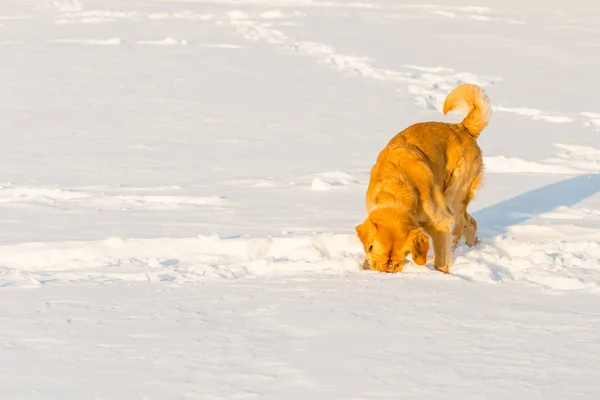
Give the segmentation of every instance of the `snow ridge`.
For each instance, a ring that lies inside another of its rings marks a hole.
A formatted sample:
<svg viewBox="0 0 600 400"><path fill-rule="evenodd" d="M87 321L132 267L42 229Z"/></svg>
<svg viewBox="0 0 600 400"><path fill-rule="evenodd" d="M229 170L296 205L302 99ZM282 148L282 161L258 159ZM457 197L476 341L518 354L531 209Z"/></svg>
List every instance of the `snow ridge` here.
<svg viewBox="0 0 600 400"><path fill-rule="evenodd" d="M310 236L258 238L222 238L218 236L200 236L196 238L182 238L128 239L115 237L100 241L45 243L28 243L0 246L0 286L37 286L61 282L84 281L102 284L118 281L162 281L176 284L213 279L238 279L262 276L299 276L332 275L364 273L360 267L363 260L362 247L354 235L322 233ZM509 234L487 239L475 249L459 248L450 279L460 278L479 283L505 283L523 281L550 289L565 291L572 290L598 291L600 283L600 244L595 230L558 225L553 228L532 224L509 228ZM440 275L432 269L409 264L403 273L408 277L421 274ZM565 229L572 232L568 240L560 239ZM516 238L531 235L539 239L524 241ZM600 215L600 210L591 210L594 217Z"/></svg>

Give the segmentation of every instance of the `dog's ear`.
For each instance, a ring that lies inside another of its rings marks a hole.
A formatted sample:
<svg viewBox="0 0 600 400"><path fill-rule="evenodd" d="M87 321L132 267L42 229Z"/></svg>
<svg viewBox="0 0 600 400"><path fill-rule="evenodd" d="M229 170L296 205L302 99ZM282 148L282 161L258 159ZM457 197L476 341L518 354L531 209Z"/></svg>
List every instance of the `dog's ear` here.
<svg viewBox="0 0 600 400"><path fill-rule="evenodd" d="M411 253L413 261L418 265L425 265L427 258L427 254L429 250L429 240L428 236L424 233L422 228L419 227L411 230L408 239L411 245Z"/></svg>
<svg viewBox="0 0 600 400"><path fill-rule="evenodd" d="M356 231L360 240L362 243L366 254L370 253L376 234L377 230L377 226L371 221L367 218L364 222L356 227Z"/></svg>

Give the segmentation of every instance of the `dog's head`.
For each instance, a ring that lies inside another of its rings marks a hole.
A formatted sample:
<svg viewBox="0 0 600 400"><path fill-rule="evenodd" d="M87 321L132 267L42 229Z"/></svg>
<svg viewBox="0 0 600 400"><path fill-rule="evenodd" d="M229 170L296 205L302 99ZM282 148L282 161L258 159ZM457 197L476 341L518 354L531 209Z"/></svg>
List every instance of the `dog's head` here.
<svg viewBox="0 0 600 400"><path fill-rule="evenodd" d="M381 209L371 212L366 220L356 227L357 234L363 245L366 255L366 260L370 265L371 269L383 272L400 272L405 264L406 258L410 252L414 262L419 265L425 265L429 246L429 239L421 227L416 227L410 218L402 216L390 209Z"/></svg>

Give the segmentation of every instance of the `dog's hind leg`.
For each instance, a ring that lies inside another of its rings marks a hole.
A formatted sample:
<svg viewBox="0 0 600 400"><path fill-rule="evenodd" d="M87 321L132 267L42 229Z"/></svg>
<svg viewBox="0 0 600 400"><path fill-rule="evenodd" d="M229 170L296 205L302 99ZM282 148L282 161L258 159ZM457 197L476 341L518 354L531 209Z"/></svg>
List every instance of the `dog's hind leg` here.
<svg viewBox="0 0 600 400"><path fill-rule="evenodd" d="M466 187L460 183L459 178L463 173L457 170L448 176L444 184L444 195L446 204L448 204L452 210L454 218L452 230L452 249L456 248L465 231L468 221L466 217L466 205L469 203L464 201L465 200L468 187Z"/></svg>
<svg viewBox="0 0 600 400"><path fill-rule="evenodd" d="M452 237L453 241L452 245L453 249L456 248L460 240L464 234L466 228L468 224L466 209L462 196L459 197L455 196L453 201L452 206L454 213L454 225L452 231Z"/></svg>
<svg viewBox="0 0 600 400"><path fill-rule="evenodd" d="M479 243L481 241L477 236L477 232L478 226L477 222L467 211L468 205L475 196L475 190L479 187L482 175L480 172L473 181L470 186L465 198L463 202L465 224L463 233L465 237L465 242L467 246L472 247Z"/></svg>
<svg viewBox="0 0 600 400"><path fill-rule="evenodd" d="M462 237L466 238L465 239L465 243L467 246L472 247L480 242L479 238L476 235L478 226L476 220L465 210L463 209L458 211L455 215L454 225L452 233L453 239L453 248L457 247Z"/></svg>
<svg viewBox="0 0 600 400"><path fill-rule="evenodd" d="M465 240L466 246L472 247L480 243L480 239L477 236L477 230L478 226L477 221L467 213L466 214L468 221L464 231Z"/></svg>

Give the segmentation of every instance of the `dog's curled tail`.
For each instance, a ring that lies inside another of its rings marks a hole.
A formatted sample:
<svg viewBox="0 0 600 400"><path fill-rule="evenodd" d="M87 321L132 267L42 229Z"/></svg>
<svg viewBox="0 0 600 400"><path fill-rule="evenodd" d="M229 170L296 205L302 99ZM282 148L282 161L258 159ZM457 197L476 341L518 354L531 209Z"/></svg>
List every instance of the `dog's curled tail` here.
<svg viewBox="0 0 600 400"><path fill-rule="evenodd" d="M492 112L490 100L484 90L479 86L472 84L465 83L458 86L450 92L444 102L443 113L446 114L450 111L457 109L463 109L467 111L467 115L461 123L469 132L473 137L477 138L481 132L487 125L491 117Z"/></svg>

